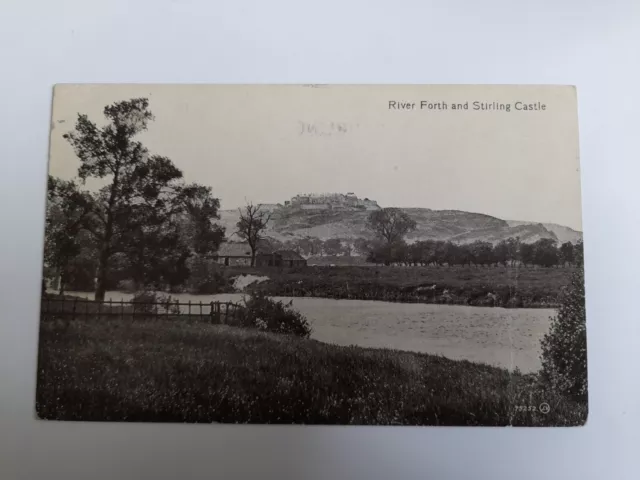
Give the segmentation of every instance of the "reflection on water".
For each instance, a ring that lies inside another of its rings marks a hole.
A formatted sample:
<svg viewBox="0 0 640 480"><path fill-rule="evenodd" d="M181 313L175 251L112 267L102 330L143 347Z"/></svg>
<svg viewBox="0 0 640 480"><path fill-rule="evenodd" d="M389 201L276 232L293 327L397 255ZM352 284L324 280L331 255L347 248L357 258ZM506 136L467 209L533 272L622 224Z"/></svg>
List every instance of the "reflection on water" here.
<svg viewBox="0 0 640 480"><path fill-rule="evenodd" d="M482 362L511 369L518 368L525 373L540 369L540 340L548 330L551 316L555 315L555 309L511 309L423 304L408 304L363 300L340 300L316 298L299 298L275 297L286 301L293 300L293 306L308 318L313 326L312 338L330 343L368 347L397 349L444 355L450 358ZM189 294L171 294L172 298L177 299L181 302L242 301L243 294L193 295ZM119 292L107 292L106 300L130 300L133 295ZM72 295L93 299L93 294L68 292Z"/></svg>

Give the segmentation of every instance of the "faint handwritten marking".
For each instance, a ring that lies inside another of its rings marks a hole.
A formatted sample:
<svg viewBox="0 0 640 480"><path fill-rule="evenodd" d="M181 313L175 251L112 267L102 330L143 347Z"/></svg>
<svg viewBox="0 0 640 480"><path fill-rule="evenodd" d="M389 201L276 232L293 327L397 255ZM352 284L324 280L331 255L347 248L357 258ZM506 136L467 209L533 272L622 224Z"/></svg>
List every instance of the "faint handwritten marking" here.
<svg viewBox="0 0 640 480"><path fill-rule="evenodd" d="M349 132L353 127L343 122L314 122L312 123L299 121L299 134L302 135L327 136L338 135L343 135Z"/></svg>

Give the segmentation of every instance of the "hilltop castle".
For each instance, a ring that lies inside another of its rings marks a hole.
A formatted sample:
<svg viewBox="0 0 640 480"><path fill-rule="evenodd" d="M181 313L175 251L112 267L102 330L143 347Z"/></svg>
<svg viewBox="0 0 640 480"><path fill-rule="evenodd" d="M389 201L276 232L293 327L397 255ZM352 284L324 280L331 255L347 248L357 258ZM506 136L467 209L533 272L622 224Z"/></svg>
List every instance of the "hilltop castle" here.
<svg viewBox="0 0 640 480"><path fill-rule="evenodd" d="M297 207L303 209L307 209L320 210L325 209L338 210L342 209L349 210L353 209L366 210L377 210L381 208L376 201L367 198L359 199L352 191L346 194L336 193L312 194L299 194L291 198L291 201L285 201L285 206Z"/></svg>

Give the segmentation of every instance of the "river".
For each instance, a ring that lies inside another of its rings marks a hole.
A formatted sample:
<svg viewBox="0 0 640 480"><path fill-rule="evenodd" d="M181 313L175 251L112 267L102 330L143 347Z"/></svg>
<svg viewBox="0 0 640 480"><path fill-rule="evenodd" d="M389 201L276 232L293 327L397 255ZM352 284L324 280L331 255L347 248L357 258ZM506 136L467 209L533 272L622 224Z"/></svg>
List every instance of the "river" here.
<svg viewBox="0 0 640 480"><path fill-rule="evenodd" d="M356 345L364 347L387 348L443 355L449 358L481 362L509 369L517 368L526 373L540 369L540 340L549 329L550 319L557 312L553 309L509 309L453 305L411 304L363 300L342 300L302 297L274 297L279 300L293 301L293 306L311 321L313 328L312 338L320 341L342 345ZM243 293L210 295L172 294L172 298L177 299L181 302L242 301ZM131 300L132 294L107 291L106 300ZM69 292L68 294L92 299L94 294Z"/></svg>

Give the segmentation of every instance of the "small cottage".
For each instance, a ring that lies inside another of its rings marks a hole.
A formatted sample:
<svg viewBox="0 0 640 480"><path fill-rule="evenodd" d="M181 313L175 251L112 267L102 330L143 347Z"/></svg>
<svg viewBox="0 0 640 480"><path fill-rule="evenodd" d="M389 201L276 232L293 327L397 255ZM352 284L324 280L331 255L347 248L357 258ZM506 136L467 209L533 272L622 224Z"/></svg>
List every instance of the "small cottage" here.
<svg viewBox="0 0 640 480"><path fill-rule="evenodd" d="M261 252L256 255L255 266L260 267L268 267L275 266L275 257L273 253L267 253Z"/></svg>
<svg viewBox="0 0 640 480"><path fill-rule="evenodd" d="M280 250L272 253L267 253L263 251L256 252L255 262L255 266L260 267L298 267L307 265L307 260L293 250ZM229 266L251 266L251 249L248 243L239 243L228 242L222 244L218 251L217 262L222 265Z"/></svg>
<svg viewBox="0 0 640 480"><path fill-rule="evenodd" d="M257 255L255 265L257 266L280 267L294 267L305 266L307 265L307 261L295 251L291 250L282 250L271 253L261 253Z"/></svg>
<svg viewBox="0 0 640 480"><path fill-rule="evenodd" d="M292 250L281 250L274 252L274 265L281 267L293 267L306 266L308 261L296 252Z"/></svg>
<svg viewBox="0 0 640 480"><path fill-rule="evenodd" d="M217 256L217 262L222 265L229 266L251 266L251 249L248 243L234 243L228 242L220 245Z"/></svg>

